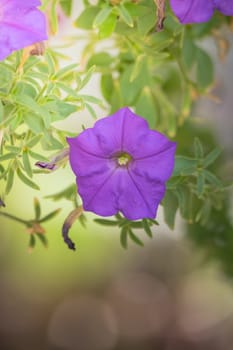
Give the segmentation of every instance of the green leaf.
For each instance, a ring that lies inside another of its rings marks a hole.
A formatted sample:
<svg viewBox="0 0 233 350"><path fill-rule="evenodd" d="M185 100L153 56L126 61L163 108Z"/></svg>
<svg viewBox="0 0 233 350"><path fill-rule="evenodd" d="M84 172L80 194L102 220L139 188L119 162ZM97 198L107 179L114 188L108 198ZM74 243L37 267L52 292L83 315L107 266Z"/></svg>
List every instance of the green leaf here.
<svg viewBox="0 0 233 350"><path fill-rule="evenodd" d="M11 159L15 159L17 155L16 153L11 152L9 153L8 153L4 155L0 156L0 162L1 162Z"/></svg>
<svg viewBox="0 0 233 350"><path fill-rule="evenodd" d="M204 154L203 146L202 145L199 139L200 138L195 137L194 144L194 149L195 157L201 159L203 158Z"/></svg>
<svg viewBox="0 0 233 350"><path fill-rule="evenodd" d="M114 85L113 79L111 74L102 74L101 77L101 91L103 96L108 103L111 103L111 98L113 93Z"/></svg>
<svg viewBox="0 0 233 350"><path fill-rule="evenodd" d="M208 54L203 50L199 48L198 47L197 56L197 82L200 87L200 88L204 89L211 85L213 83L214 75L214 69L212 60Z"/></svg>
<svg viewBox="0 0 233 350"><path fill-rule="evenodd" d="M204 158L203 163L204 167L207 167L213 163L214 163L217 158L218 158L222 151L222 149L218 147L217 147L213 150Z"/></svg>
<svg viewBox="0 0 233 350"><path fill-rule="evenodd" d="M129 236L134 242L135 243L140 246L144 246L144 244L133 232L130 228L129 228L128 232Z"/></svg>
<svg viewBox="0 0 233 350"><path fill-rule="evenodd" d="M44 247L47 247L48 246L48 242L47 238L44 234L38 233L36 233L37 238L39 239Z"/></svg>
<svg viewBox="0 0 233 350"><path fill-rule="evenodd" d="M34 203L35 219L38 220L39 220L41 213L41 209L39 201L37 198L34 198Z"/></svg>
<svg viewBox="0 0 233 350"><path fill-rule="evenodd" d="M17 174L18 176L21 180L23 182L28 186L36 190L38 190L41 188L38 185L24 175L22 171L18 168L17 170Z"/></svg>
<svg viewBox="0 0 233 350"><path fill-rule="evenodd" d="M14 175L15 173L13 169L11 168L13 167L9 168L9 170L7 174L7 180L6 187L5 191L7 195L8 194L12 188L14 180Z"/></svg>
<svg viewBox="0 0 233 350"><path fill-rule="evenodd" d="M112 13L110 13L108 17L105 20L99 27L99 35L100 39L109 38L115 29L117 21L117 17L116 14Z"/></svg>
<svg viewBox="0 0 233 350"><path fill-rule="evenodd" d="M119 14L121 18L129 27L133 27L134 26L134 22L133 19L127 9L123 4L119 4L121 5L117 7Z"/></svg>
<svg viewBox="0 0 233 350"><path fill-rule="evenodd" d="M134 105L136 102L139 95L145 86L147 86L149 80L147 68L144 63L140 72L133 82L130 81L130 78L135 65L131 64L127 68L120 77L120 88L123 99L123 104L129 106Z"/></svg>
<svg viewBox="0 0 233 350"><path fill-rule="evenodd" d="M59 215L57 214L61 211L60 207L59 209L57 209L53 211L47 215L45 216L41 219L38 221L41 223L48 221L53 218L57 215Z"/></svg>
<svg viewBox="0 0 233 350"><path fill-rule="evenodd" d="M58 23L57 6L57 0L52 0L51 3L49 14L50 14L50 21L51 29L53 34L57 33L58 27Z"/></svg>
<svg viewBox="0 0 233 350"><path fill-rule="evenodd" d="M138 31L141 36L145 36L148 32L154 28L155 28L156 20L156 11L154 7L154 11L150 9L145 12L138 17L137 22Z"/></svg>
<svg viewBox="0 0 233 350"><path fill-rule="evenodd" d="M67 16L70 16L72 11L72 0L60 0L60 4L63 10Z"/></svg>
<svg viewBox="0 0 233 350"><path fill-rule="evenodd" d="M33 151L30 150L28 151L31 157L38 161L43 161L48 162L49 160L49 159L42 155Z"/></svg>
<svg viewBox="0 0 233 350"><path fill-rule="evenodd" d="M128 227L123 227L120 234L120 242L123 248L127 249L128 243L127 238L128 240Z"/></svg>
<svg viewBox="0 0 233 350"><path fill-rule="evenodd" d="M173 176L182 176L186 173L184 172L187 171L191 170L191 173L195 172L196 169L198 165L198 160L196 159L183 156L176 156L175 159L175 167L173 172Z"/></svg>
<svg viewBox="0 0 233 350"><path fill-rule="evenodd" d="M204 175L206 180L211 184L218 187L222 187L222 183L221 182L214 174L209 171L205 169L204 168L203 173Z"/></svg>
<svg viewBox="0 0 233 350"><path fill-rule="evenodd" d="M73 72L73 70L77 69L77 63L73 63L75 64L71 64L64 67L54 74L51 78L53 80L65 79L63 78L65 77L72 72Z"/></svg>
<svg viewBox="0 0 233 350"><path fill-rule="evenodd" d="M204 191L205 179L204 173L203 172L199 172L197 178L197 193L198 197L201 197Z"/></svg>
<svg viewBox="0 0 233 350"><path fill-rule="evenodd" d="M105 7L100 10L95 18L94 22L93 23L93 28L97 28L105 21L112 11L112 7Z"/></svg>
<svg viewBox="0 0 233 350"><path fill-rule="evenodd" d="M94 219L94 223L95 222L102 225L107 226L118 226L118 222L113 220L99 219Z"/></svg>
<svg viewBox="0 0 233 350"><path fill-rule="evenodd" d="M1 100L0 101L0 122L4 121L3 120L4 114L4 107Z"/></svg>
<svg viewBox="0 0 233 350"><path fill-rule="evenodd" d="M22 153L22 157L23 161L24 169L29 177L32 177L32 171L30 162L28 154L28 150L24 150Z"/></svg>
<svg viewBox="0 0 233 350"><path fill-rule="evenodd" d="M93 28L93 22L100 10L100 8L96 6L89 6L91 7L87 7L76 20L75 19L74 25L79 28L89 30Z"/></svg>
<svg viewBox="0 0 233 350"><path fill-rule="evenodd" d="M34 249L34 248L36 244L36 242L35 235L33 235L31 234L29 238L28 248L31 250Z"/></svg>
<svg viewBox="0 0 233 350"><path fill-rule="evenodd" d="M143 218L142 223L144 230L149 237L151 238L153 237L151 229L149 224L147 220L145 218L144 220Z"/></svg>
<svg viewBox="0 0 233 350"><path fill-rule="evenodd" d="M150 128L154 128L158 119L159 112L154 100L151 94L151 91L149 87L145 87L142 91L141 94L137 100L135 104L135 110L136 114L140 115L144 118L146 119L149 124Z"/></svg>
<svg viewBox="0 0 233 350"><path fill-rule="evenodd" d="M132 70L132 72L130 78L130 82L133 82L137 77L140 73L143 68L144 64L146 64L146 56L144 53L140 55L136 58L136 61Z"/></svg>
<svg viewBox="0 0 233 350"><path fill-rule="evenodd" d="M46 125L50 126L50 115L45 107L40 105L34 101L31 97L24 94L20 94L15 97L16 102L23 106L27 107L27 109L39 115L44 120L45 124Z"/></svg>
<svg viewBox="0 0 233 350"><path fill-rule="evenodd" d="M112 64L113 60L112 56L106 52L100 52L93 55L92 55L87 64L88 69L89 68L94 65L98 68L104 68L109 66Z"/></svg>
<svg viewBox="0 0 233 350"><path fill-rule="evenodd" d="M32 148L33 147L41 140L42 136L42 134L38 134L40 135L37 135L33 137L28 141L27 142L26 144L28 148Z"/></svg>
<svg viewBox="0 0 233 350"><path fill-rule="evenodd" d="M194 63L196 58L197 48L194 42L192 37L189 34L188 35L186 30L184 37L182 48L182 56L184 63L187 68L187 69L191 69Z"/></svg>
<svg viewBox="0 0 233 350"><path fill-rule="evenodd" d="M178 208L178 202L177 198L172 191L167 190L164 198L163 201L164 220L169 227L169 228L174 229L175 222L175 218Z"/></svg>
<svg viewBox="0 0 233 350"><path fill-rule="evenodd" d="M23 114L23 118L26 124L29 128L29 129L35 133L40 134L36 136L41 139L41 133L43 133L45 129L45 125L43 120L42 120L41 116L38 115L33 113L26 112ZM39 140L38 141L39 143Z"/></svg>

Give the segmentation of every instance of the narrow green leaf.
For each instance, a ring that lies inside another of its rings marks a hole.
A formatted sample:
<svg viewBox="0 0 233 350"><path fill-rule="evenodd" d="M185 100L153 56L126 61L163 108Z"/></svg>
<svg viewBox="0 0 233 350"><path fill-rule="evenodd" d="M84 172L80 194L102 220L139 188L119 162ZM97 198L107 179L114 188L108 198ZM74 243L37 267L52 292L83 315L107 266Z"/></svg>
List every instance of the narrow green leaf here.
<svg viewBox="0 0 233 350"><path fill-rule="evenodd" d="M175 167L173 172L173 176L177 176L182 175L186 172L184 171L188 171L191 169L192 172L196 168L198 164L198 160L196 159L183 156L176 156L175 159Z"/></svg>
<svg viewBox="0 0 233 350"><path fill-rule="evenodd" d="M128 234L129 232L129 236L134 242L135 243L140 246L144 246L144 244L133 232L129 227Z"/></svg>
<svg viewBox="0 0 233 350"><path fill-rule="evenodd" d="M134 22L132 17L131 16L129 12L123 4L119 4L121 5L118 7L117 7L119 14L122 19L129 27L133 27L134 26Z"/></svg>
<svg viewBox="0 0 233 350"><path fill-rule="evenodd" d="M95 66L98 68L105 68L109 66L113 63L113 58L109 53L105 52L100 52L91 56L87 64L87 66L88 68L94 66Z"/></svg>
<svg viewBox="0 0 233 350"><path fill-rule="evenodd" d="M142 68L145 63L146 57L146 56L144 53L140 55L136 58L136 61L134 65L133 69L131 73L130 80L129 78L130 82L133 82L140 73L140 72Z"/></svg>
<svg viewBox="0 0 233 350"><path fill-rule="evenodd" d="M15 159L17 155L17 153L9 152L11 153L4 154L6 155L1 155L0 158L0 162L1 162L11 159Z"/></svg>
<svg viewBox="0 0 233 350"><path fill-rule="evenodd" d="M93 96L87 95L79 95L79 97L83 99L85 101L100 105L102 104L102 100Z"/></svg>
<svg viewBox="0 0 233 350"><path fill-rule="evenodd" d="M208 54L203 50L199 48L198 47L197 54L197 82L199 86L203 89L207 88L209 86L213 83L214 75L214 69L212 60Z"/></svg>
<svg viewBox="0 0 233 350"><path fill-rule="evenodd" d="M37 238L41 241L42 244L45 248L48 247L48 240L46 236L44 234L36 233Z"/></svg>
<svg viewBox="0 0 233 350"><path fill-rule="evenodd" d="M28 152L26 149L24 152L23 150L22 157L23 161L24 169L29 177L32 177L32 170L28 154Z"/></svg>
<svg viewBox="0 0 233 350"><path fill-rule="evenodd" d="M115 29L117 21L117 17L116 14L112 13L110 13L108 17L105 20L99 27L99 38L102 39L110 37Z"/></svg>
<svg viewBox="0 0 233 350"><path fill-rule="evenodd" d="M163 202L164 219L169 228L174 229L175 221L176 214L178 209L178 201L176 197L172 191L167 190L164 198L162 204Z"/></svg>
<svg viewBox="0 0 233 350"><path fill-rule="evenodd" d="M22 171L18 168L17 170L17 174L18 176L21 180L23 182L30 187L36 190L38 190L41 188L38 185L24 175Z"/></svg>
<svg viewBox="0 0 233 350"><path fill-rule="evenodd" d="M120 234L120 242L123 248L126 249L127 249L128 243L127 238L128 240L128 227L123 227Z"/></svg>
<svg viewBox="0 0 233 350"><path fill-rule="evenodd" d="M62 210L59 208L55 210L50 213L39 220L39 223L42 223L52 219L53 218L57 215L58 215L58 213Z"/></svg>
<svg viewBox="0 0 233 350"><path fill-rule="evenodd" d="M14 170L11 168L13 167L9 168L9 170L7 174L7 180L6 187L5 191L7 195L8 194L12 188L14 180Z"/></svg>
<svg viewBox="0 0 233 350"><path fill-rule="evenodd" d="M151 238L153 237L151 229L149 224L147 220L145 219L143 219L142 222L143 227L147 235Z"/></svg>
<svg viewBox="0 0 233 350"><path fill-rule="evenodd" d="M105 7L100 10L95 18L94 22L93 23L93 28L97 28L105 21L112 11L112 7Z"/></svg>
<svg viewBox="0 0 233 350"><path fill-rule="evenodd" d="M0 122L4 121L3 120L4 114L4 107L1 100L0 101Z"/></svg>
<svg viewBox="0 0 233 350"><path fill-rule="evenodd" d="M53 35L54 34L56 34L58 29L58 19L57 8L57 4L58 0L52 0L52 4L51 4L49 13L50 15L50 23Z"/></svg>
<svg viewBox="0 0 233 350"><path fill-rule="evenodd" d="M51 77L51 79L56 80L64 78L65 76L71 73L76 69L77 69L77 63L73 63L75 64L71 64L66 66L62 68Z"/></svg>
<svg viewBox="0 0 233 350"><path fill-rule="evenodd" d="M34 152L30 150L28 151L30 155L30 156L36 160L40 161L49 162L49 159L46 157L38 153Z"/></svg>
<svg viewBox="0 0 233 350"><path fill-rule="evenodd" d="M34 249L34 248L36 244L36 242L35 235L31 234L29 238L28 248L31 250Z"/></svg>
<svg viewBox="0 0 233 350"><path fill-rule="evenodd" d="M209 183L218 187L222 187L222 183L221 182L214 174L209 171L205 169L203 171L204 176L208 182Z"/></svg>
<svg viewBox="0 0 233 350"><path fill-rule="evenodd" d="M218 158L222 151L222 149L218 147L217 147L209 153L204 159L203 164L206 168L207 167L210 165Z"/></svg>
<svg viewBox="0 0 233 350"><path fill-rule="evenodd" d="M42 134L38 134L40 135L37 135L33 137L26 143L27 147L31 148L35 146L40 140L42 138Z"/></svg>
<svg viewBox="0 0 233 350"><path fill-rule="evenodd" d="M80 15L75 21L74 24L76 27L84 29L89 30L93 28L93 23L96 17L100 10L100 8L96 6L90 6L86 8L85 8L83 12Z"/></svg>
<svg viewBox="0 0 233 350"><path fill-rule="evenodd" d="M204 176L203 172L199 172L197 178L197 193L198 197L201 197L204 191L205 180L205 176Z"/></svg>
<svg viewBox="0 0 233 350"><path fill-rule="evenodd" d="M95 222L102 225L107 226L118 226L118 222L117 221L102 219L94 219L94 223Z"/></svg>
<svg viewBox="0 0 233 350"><path fill-rule="evenodd" d="M195 157L198 158L203 158L204 154L203 146L202 145L199 139L200 138L195 137L194 143L194 147Z"/></svg>
<svg viewBox="0 0 233 350"><path fill-rule="evenodd" d="M96 69L96 66L93 66L89 69L88 70L86 74L82 80L80 86L79 85L79 90L80 90L85 86L87 85Z"/></svg>
<svg viewBox="0 0 233 350"><path fill-rule="evenodd" d="M37 220L39 220L41 213L41 209L39 201L35 196L34 200L34 204L35 218Z"/></svg>

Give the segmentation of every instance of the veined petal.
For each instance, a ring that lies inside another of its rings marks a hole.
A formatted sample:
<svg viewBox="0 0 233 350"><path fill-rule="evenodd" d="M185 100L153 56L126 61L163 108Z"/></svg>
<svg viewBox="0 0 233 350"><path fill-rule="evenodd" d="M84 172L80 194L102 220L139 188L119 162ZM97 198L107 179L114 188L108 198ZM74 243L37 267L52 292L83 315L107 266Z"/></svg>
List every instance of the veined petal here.
<svg viewBox="0 0 233 350"><path fill-rule="evenodd" d="M181 23L186 24L184 23L204 22L209 20L213 14L214 10L214 5L212 0L170 0L170 4L172 9L174 13L179 19Z"/></svg>
<svg viewBox="0 0 233 350"><path fill-rule="evenodd" d="M95 155L84 149L80 147L78 138L67 138L68 142L70 146L70 155L69 153L71 167L77 176L87 176L89 177L94 176L99 173L101 174L104 172L114 168L113 163L110 159L103 158Z"/></svg>
<svg viewBox="0 0 233 350"><path fill-rule="evenodd" d="M118 111L112 115L108 117L98 120L95 124L93 128L89 128L83 131L76 139L76 144L84 150L97 156L105 158L109 158L113 154L117 152L121 151L122 145L122 132L125 114L126 110L123 108Z"/></svg>
<svg viewBox="0 0 233 350"><path fill-rule="evenodd" d="M176 144L169 141L167 144L167 148L160 152L156 154L149 157L142 158L133 162L130 168L131 172L136 175L142 176L146 178L150 181L150 179L164 182L168 180L172 173L174 168Z"/></svg>
<svg viewBox="0 0 233 350"><path fill-rule="evenodd" d="M100 173L95 176L96 177L90 176L77 177L78 192L83 199L83 206L85 210L90 211L102 216L108 216L116 214L120 211L128 220L136 220L142 218L154 218L156 215L157 208L165 192L165 188L164 184L150 179L146 179L142 176L130 173L131 172L126 169L119 168Z"/></svg>
<svg viewBox="0 0 233 350"><path fill-rule="evenodd" d="M92 174L84 176L77 176L77 181L78 191L80 195L83 200L83 206L85 210L90 211L102 216L111 216L115 214L119 211L118 206L116 193L113 188L113 186L115 183L114 176L117 169L109 169L108 171L104 171L100 172L93 177Z"/></svg>
<svg viewBox="0 0 233 350"><path fill-rule="evenodd" d="M143 218L154 218L156 215L158 206L164 195L165 191L165 185L161 182L151 179L145 177L138 174L132 172L129 170L125 173L119 171L118 185L120 188L118 202L119 209L127 219L131 220L135 220Z"/></svg>
<svg viewBox="0 0 233 350"><path fill-rule="evenodd" d="M215 7L218 10L222 13L227 16L232 16L233 14L233 1L231 0L213 0Z"/></svg>

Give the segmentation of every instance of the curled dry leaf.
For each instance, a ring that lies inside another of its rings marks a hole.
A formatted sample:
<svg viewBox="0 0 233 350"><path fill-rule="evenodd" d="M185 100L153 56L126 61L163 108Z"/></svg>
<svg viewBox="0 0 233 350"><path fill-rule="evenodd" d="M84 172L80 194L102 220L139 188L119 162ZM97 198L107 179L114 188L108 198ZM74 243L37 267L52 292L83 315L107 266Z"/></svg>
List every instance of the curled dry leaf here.
<svg viewBox="0 0 233 350"><path fill-rule="evenodd" d="M154 0L157 7L157 16L156 31L160 31L163 30L163 23L165 19L165 0Z"/></svg>
<svg viewBox="0 0 233 350"><path fill-rule="evenodd" d="M82 206L78 206L80 207L76 208L72 211L71 212L65 220L62 229L62 234L64 241L67 245L69 249L74 250L75 250L75 245L73 241L69 238L69 231L74 222L80 217L83 212L83 208Z"/></svg>

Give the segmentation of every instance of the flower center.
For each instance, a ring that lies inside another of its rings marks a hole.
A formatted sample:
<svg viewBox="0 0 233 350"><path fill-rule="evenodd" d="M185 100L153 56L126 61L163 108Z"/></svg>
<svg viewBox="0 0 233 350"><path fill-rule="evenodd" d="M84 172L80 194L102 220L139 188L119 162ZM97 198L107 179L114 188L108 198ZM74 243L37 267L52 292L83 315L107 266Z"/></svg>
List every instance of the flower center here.
<svg viewBox="0 0 233 350"><path fill-rule="evenodd" d="M120 166L127 166L130 162L132 159L131 155L125 152L121 153L117 156L117 161Z"/></svg>

